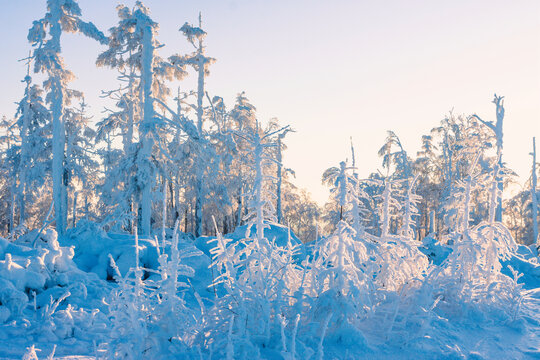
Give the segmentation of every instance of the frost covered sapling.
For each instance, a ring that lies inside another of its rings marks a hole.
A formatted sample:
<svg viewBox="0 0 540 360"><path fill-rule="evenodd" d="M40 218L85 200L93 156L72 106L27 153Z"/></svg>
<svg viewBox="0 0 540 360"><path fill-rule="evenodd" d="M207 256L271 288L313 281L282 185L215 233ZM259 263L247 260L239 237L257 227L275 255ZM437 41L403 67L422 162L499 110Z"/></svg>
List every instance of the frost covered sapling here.
<svg viewBox="0 0 540 360"><path fill-rule="evenodd" d="M312 266L315 273L319 296L315 309L315 314L326 314L330 311L334 313L335 323L348 322L354 324L362 319L371 308L370 289L371 280L362 267L368 260L367 250L362 242L356 241L355 231L343 220L338 223L336 230L331 236L321 239L317 247L318 257Z"/></svg>

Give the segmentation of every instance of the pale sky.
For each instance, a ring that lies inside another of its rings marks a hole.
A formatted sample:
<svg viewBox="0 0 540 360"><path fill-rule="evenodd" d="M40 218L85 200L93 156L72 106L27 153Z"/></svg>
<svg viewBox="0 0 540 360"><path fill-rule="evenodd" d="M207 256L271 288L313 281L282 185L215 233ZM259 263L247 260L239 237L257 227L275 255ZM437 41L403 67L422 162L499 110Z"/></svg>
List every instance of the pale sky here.
<svg viewBox="0 0 540 360"><path fill-rule="evenodd" d="M476 113L486 120L494 120L493 94L504 95L506 109L504 159L524 180L530 172L532 135L540 140L540 0L437 1L433 0L383 1L227 0L146 0L153 19L160 24L160 41L166 45L159 53L163 56L191 51L190 46L177 30L185 21L196 23L199 10L203 13L203 26L207 33L207 53L217 59L207 80L208 94L223 96L230 108L237 93L244 90L257 109L260 120L276 117L284 124L289 124L298 132L289 136L285 164L296 172L296 184L309 190L317 201L324 202L329 194L320 181L323 170L350 156L349 139L352 135L356 147L359 171L363 177L382 166L377 153L389 129L397 133L409 154L414 155L419 148L421 136L428 133L452 109L458 114ZM0 64L0 113L11 117L23 92L24 65L16 61L28 55L27 32L33 21L45 13L45 0L1 0L0 29L3 36ZM99 96L101 90L117 88L114 72L93 66L97 55L103 48L94 41L77 35L65 35L61 41L67 66L79 77L71 86L84 92L96 121L106 103ZM94 22L104 33L117 22L115 7L117 0L79 0L85 20ZM187 90L195 87L195 76L180 83L170 84ZM136 1L123 1L128 6Z"/></svg>

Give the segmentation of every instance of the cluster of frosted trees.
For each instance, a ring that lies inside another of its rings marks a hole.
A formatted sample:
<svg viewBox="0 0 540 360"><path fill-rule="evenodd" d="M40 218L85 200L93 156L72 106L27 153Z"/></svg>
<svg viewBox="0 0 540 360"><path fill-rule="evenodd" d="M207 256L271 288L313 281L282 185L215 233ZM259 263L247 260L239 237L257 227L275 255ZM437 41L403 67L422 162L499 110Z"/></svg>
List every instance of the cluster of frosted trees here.
<svg viewBox="0 0 540 360"><path fill-rule="evenodd" d="M495 203L494 220L504 223L511 231L517 241L527 244L535 243L538 238L538 205L539 193L537 187L537 170L535 140L532 138L532 162L531 171L521 191L510 197L504 191L510 184L517 185L517 176L502 160L502 126L504 115L503 98L495 95L494 101L496 113L496 124L482 120L479 116L457 116L451 113L427 135L422 136L422 147L415 157L408 154L399 138L394 132L390 131L378 153L382 160L382 170L371 174L368 179L358 179L358 191L363 195L353 208L344 210L336 200L326 203L323 215L328 232L332 230L336 220L340 218L345 210L364 215L363 226L374 229L380 218L378 210L382 205L383 198L377 195L383 192L386 183L392 183L400 200L408 198L406 182L414 178L416 193L420 196L417 208L416 220L418 224L415 234L415 239L421 239L430 234L446 235L454 230L457 225L459 198L455 195L471 177L475 185L470 198L470 219L472 224L478 224L489 215L490 197ZM404 225L395 210L388 225L395 233ZM332 168L327 170L323 176L323 182L331 184L332 174L339 172L339 168ZM351 177L357 179L354 148L352 149ZM346 169L348 165L343 162L341 169Z"/></svg>
<svg viewBox="0 0 540 360"><path fill-rule="evenodd" d="M256 109L241 92L232 107L227 107L222 98L208 93L205 88L214 59L207 55L201 18L196 26L185 22L178 32L194 50L190 53L161 57L164 45L159 42L158 25L151 17L149 9L138 1L132 8L122 5L117 6L118 23L105 34L83 19L77 1L48 0L45 15L31 25L28 35L30 48L24 93L14 117L2 119L0 146L0 234L15 234L48 224L54 224L60 235L83 219L99 223L107 230L148 234L155 228L170 227L178 220L180 230L198 235L215 233L212 216L220 232L227 233L246 222L248 205L256 184L256 149L253 138L282 128L274 119L263 125L256 119ZM445 234L451 231L456 215L455 190L469 175L471 165L476 159L478 180L500 195L515 176L503 161L503 135L504 105L502 96L494 96L495 116L492 122L488 115L457 116L452 113L427 135L422 136L422 149L414 156L409 155L395 133L390 132L379 152L383 169L362 181L353 169L357 191L365 194L352 209L346 209L334 199L320 209L306 191L296 188L290 180L294 172L282 166L287 130L272 135L271 160L263 175L273 178L268 184L275 196L271 200L277 222L287 225L305 241L314 240L318 234L330 233L344 212L353 212L366 229L374 229L380 218L378 210L383 200L379 195L388 181L394 181L403 198L406 194L405 179L414 178L419 199L416 236L418 240L431 233ZM96 65L117 71L118 88L102 91L114 104L102 118L90 120L83 94L68 86L74 75L63 62L60 40L65 33L79 33L102 44L102 51L97 56ZM532 243L538 238L538 203L536 158L534 149L531 176L521 191L512 198L498 196L495 219L504 222L519 242ZM476 189L471 201L471 222L476 224L487 215L486 193ZM181 80L192 75L197 77L196 89L183 89ZM394 213L387 226L395 232L404 225ZM323 174L323 181L330 185L333 174L342 170L334 169ZM41 85L33 82L34 72L45 79ZM357 168L353 153L351 168Z"/></svg>
<svg viewBox="0 0 540 360"><path fill-rule="evenodd" d="M214 232L212 216L217 220L220 231L229 232L246 221L248 199L254 188L256 147L250 139L281 127L274 119L263 125L256 120L256 110L243 92L239 94L232 108L228 108L219 96L211 96L204 87L214 59L206 55L205 35L200 17L197 25L183 24L178 34L194 47L192 53L160 57L164 45L159 42L158 25L151 17L149 9L138 1L132 8L122 5L117 6L118 22L106 35L89 22L84 21L76 1L48 0L44 17L34 22L28 34L31 52L27 59L29 72L24 79L26 87L15 118L3 121L1 169L7 175L2 177L2 233L20 233L49 222L62 234L82 219L99 222L106 229L133 233L136 228L147 236L156 226L170 226L179 220L181 230L199 235ZM68 87L74 76L65 66L61 52L61 38L66 33L79 33L101 43L103 51L97 55L96 66L117 70L118 88L103 90L103 96L113 100L115 107L106 110L103 118L90 122L83 93ZM265 169L265 176L272 176L276 197L272 201L281 223L289 222L295 230L307 236L314 231L319 208L289 181L291 172L281 166L282 153L285 149L284 138L289 130L272 134L276 141L269 154L273 164ZM181 91L181 80L192 73L198 78L196 89ZM303 197L305 201L305 213L296 212L291 200ZM45 78L42 86L33 82L33 72ZM307 222L300 215L312 220Z"/></svg>

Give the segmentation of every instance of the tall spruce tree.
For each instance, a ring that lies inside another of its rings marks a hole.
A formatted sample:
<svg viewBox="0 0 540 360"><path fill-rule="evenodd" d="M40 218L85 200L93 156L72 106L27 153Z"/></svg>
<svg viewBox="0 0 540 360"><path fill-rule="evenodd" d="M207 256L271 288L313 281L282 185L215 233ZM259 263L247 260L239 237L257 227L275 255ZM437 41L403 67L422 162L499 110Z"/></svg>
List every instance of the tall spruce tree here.
<svg viewBox="0 0 540 360"><path fill-rule="evenodd" d="M63 234L66 228L67 212L65 205L66 191L65 147L66 143L65 109L71 101L72 91L68 89L67 85L74 77L73 73L65 68L64 62L61 56L61 36L63 32L74 33L80 33L96 40L103 44L107 43L107 39L91 22L84 22L81 18L81 9L75 0L47 0L47 10L43 18L34 21L28 35L28 40L34 48L32 55L34 62L34 72L39 73L44 73L48 76L44 83L44 87L48 93L46 99L49 104L52 117L52 144L53 152L52 163L53 201L55 210L56 228L59 234Z"/></svg>

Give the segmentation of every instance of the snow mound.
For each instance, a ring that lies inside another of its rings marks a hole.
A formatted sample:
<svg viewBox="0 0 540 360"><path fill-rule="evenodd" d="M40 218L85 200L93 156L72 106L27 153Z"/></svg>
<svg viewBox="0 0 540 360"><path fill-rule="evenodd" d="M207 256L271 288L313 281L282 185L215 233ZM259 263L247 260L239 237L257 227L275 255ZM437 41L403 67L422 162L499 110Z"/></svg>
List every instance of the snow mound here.
<svg viewBox="0 0 540 360"><path fill-rule="evenodd" d="M0 353L8 355L15 349L24 349L34 343L45 344L44 349L50 352L53 344L59 345L59 354L87 354L92 352L94 342L103 338L107 328L106 306L102 301L110 291L110 286L91 273L87 273L79 269L73 260L74 248L60 246L55 230L49 229L43 232L32 231L11 242L0 237L0 339L9 339L10 350L0 346ZM21 358L18 353L12 357Z"/></svg>

